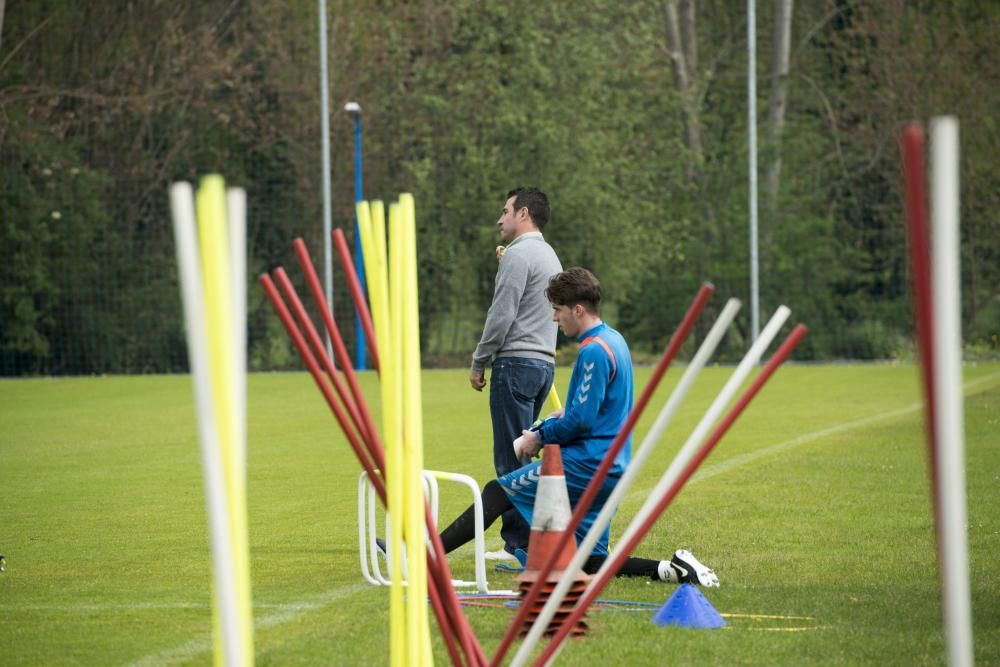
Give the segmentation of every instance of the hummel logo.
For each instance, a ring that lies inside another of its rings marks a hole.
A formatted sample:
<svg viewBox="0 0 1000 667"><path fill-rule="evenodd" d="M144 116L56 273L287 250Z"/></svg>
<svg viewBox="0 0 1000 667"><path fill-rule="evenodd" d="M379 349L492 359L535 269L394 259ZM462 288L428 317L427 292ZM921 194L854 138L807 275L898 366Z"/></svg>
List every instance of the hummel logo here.
<svg viewBox="0 0 1000 667"><path fill-rule="evenodd" d="M519 476L516 481L512 481L511 485L514 490L521 490L528 487L533 483L537 483L539 479L539 472L537 468Z"/></svg>
<svg viewBox="0 0 1000 667"><path fill-rule="evenodd" d="M583 366L585 370L589 373L593 368L595 364L594 363L594 362L589 363L591 364L584 363Z"/></svg>

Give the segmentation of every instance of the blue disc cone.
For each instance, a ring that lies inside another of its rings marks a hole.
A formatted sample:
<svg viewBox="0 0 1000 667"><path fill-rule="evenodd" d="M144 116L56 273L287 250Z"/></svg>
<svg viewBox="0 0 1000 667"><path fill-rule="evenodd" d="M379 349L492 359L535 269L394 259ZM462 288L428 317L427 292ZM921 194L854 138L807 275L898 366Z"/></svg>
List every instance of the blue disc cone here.
<svg viewBox="0 0 1000 667"><path fill-rule="evenodd" d="M653 616L652 622L660 626L674 626L688 628L705 628L712 629L725 626L726 622L719 613L704 596L697 587L691 584L682 584L677 589Z"/></svg>

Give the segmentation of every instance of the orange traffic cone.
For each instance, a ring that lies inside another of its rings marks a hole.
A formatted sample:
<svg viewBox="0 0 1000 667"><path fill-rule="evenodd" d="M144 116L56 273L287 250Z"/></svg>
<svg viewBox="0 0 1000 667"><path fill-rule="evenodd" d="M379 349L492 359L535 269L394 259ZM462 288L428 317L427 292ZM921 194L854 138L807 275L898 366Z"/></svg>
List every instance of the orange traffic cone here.
<svg viewBox="0 0 1000 667"><path fill-rule="evenodd" d="M527 560L524 571L518 578L522 599L538 578L539 571L551 556L568 526L572 515L565 481L560 446L548 444L544 446L543 456L533 512ZM575 554L575 540L569 540L559 554L555 564L545 582L541 592L525 620L520 634L525 634L537 618L558 583L563 577ZM567 593L546 629L546 634L555 634L569 615L582 595L591 576L580 573ZM571 632L575 635L584 634L588 628L582 617Z"/></svg>

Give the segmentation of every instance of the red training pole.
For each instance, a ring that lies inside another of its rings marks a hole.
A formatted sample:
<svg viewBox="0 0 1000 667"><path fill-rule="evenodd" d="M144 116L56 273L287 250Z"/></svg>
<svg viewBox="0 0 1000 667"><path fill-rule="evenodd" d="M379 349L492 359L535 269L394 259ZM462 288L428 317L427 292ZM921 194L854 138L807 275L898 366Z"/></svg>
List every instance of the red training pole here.
<svg viewBox="0 0 1000 667"><path fill-rule="evenodd" d="M301 239L296 239L293 246L316 304L321 313L331 339L331 343L337 363L344 373L351 391L358 399L359 412L370 433L375 436L374 425L366 405L351 362L338 327L332 315L314 267L304 243ZM377 447L373 447L372 453L380 468L385 471L384 451L380 443Z"/></svg>
<svg viewBox="0 0 1000 667"><path fill-rule="evenodd" d="M905 205L913 306L913 314L924 394L925 420L932 488L932 500L936 528L941 525L941 515L938 501L939 479L937 466L936 411L933 389L935 385L933 320L934 308L931 282L930 249L927 220L923 155L924 133L919 123L912 123L903 130L901 144L903 166Z"/></svg>
<svg viewBox="0 0 1000 667"><path fill-rule="evenodd" d="M376 491L384 504L386 504L386 494L382 475L377 475L350 427L346 417L323 378L322 372L270 277L265 274L259 280L294 344L332 410L357 457L371 480ZM480 658L482 651L459 608L457 598L450 583L450 573L446 573L448 578L443 578L439 562L435 559L430 570L437 587L431 594L431 602L437 616L450 655L455 665L462 664L454 643L453 633L459 636L467 653L470 665L485 664L485 658ZM377 440L365 443L375 459L380 458L381 446ZM443 613L445 608L441 601L441 597L454 600L450 614ZM365 409L364 414L368 415L367 429L370 434L375 435L373 423ZM364 405L362 396L358 393L357 398L360 405ZM320 345L320 354L326 356L325 349ZM384 474L384 466L380 466L380 472Z"/></svg>
<svg viewBox="0 0 1000 667"><path fill-rule="evenodd" d="M342 402L347 409L358 432L363 440L370 443L371 435L367 432L367 427L361 418L356 401L343 384L332 361L327 353L326 348L295 289L283 268L278 267L274 273L276 279L290 305L295 317L318 358L334 386Z"/></svg>
<svg viewBox="0 0 1000 667"><path fill-rule="evenodd" d="M681 473L676 481L656 504L652 512L622 548L616 549L619 553L610 564L605 563L602 567L604 574L591 582L586 591L538 659L535 665L545 665L554 655L565 638L593 601L616 574L624 562L634 550L693 474L768 380L791 353L808 331L804 325L798 324L757 377L726 415Z"/></svg>
<svg viewBox="0 0 1000 667"><path fill-rule="evenodd" d="M522 600L515 619L509 627L491 661L491 666L498 666L503 659L532 609L559 557L570 539L574 539L575 531L585 517L604 483L616 457L624 445L666 371L693 327L697 319L715 289L710 283L704 283L696 294L678 328L671 338L647 385L622 428L612 442L601 464L578 502L569 523L552 552L539 572L536 580Z"/></svg>
<svg viewBox="0 0 1000 667"><path fill-rule="evenodd" d="M323 314L337 359L355 396L365 431L371 435L370 452L384 474L385 467L384 450L377 436L377 432L357 382L355 373L338 327L330 312L314 268L304 243L300 238L293 245L318 308ZM452 638L446 623L450 620L453 625L452 629L459 638L471 664L482 651L465 617L461 612L451 581L450 571L442 550L441 558L429 559L429 569L444 609L449 612L446 618L439 618L443 634L450 642Z"/></svg>
<svg viewBox="0 0 1000 667"><path fill-rule="evenodd" d="M427 525L430 542L428 546L428 564L432 574L436 572L439 587L444 593L442 597L447 606L452 622L466 653L470 667L481 667L487 665L485 654L460 607L456 593L451 583L452 579L450 569L441 539L429 506L425 501L425 521ZM442 632L446 631L442 625Z"/></svg>
<svg viewBox="0 0 1000 667"><path fill-rule="evenodd" d="M439 624L444 628L442 619L448 619L447 613L442 603L436 584L428 587L428 593L435 616L439 621ZM454 641L454 637L448 632L442 631L451 662L453 666L458 667L462 666L462 658ZM434 575L431 574L432 580Z"/></svg>
<svg viewBox="0 0 1000 667"><path fill-rule="evenodd" d="M383 481L381 475L377 475L373 466L350 426L346 415L334 396L328 384L324 381L322 372L291 316L271 278L266 274L262 274L259 280L292 341L329 406L333 412L352 449L371 480L380 498L385 502L386 495Z"/></svg>
<svg viewBox="0 0 1000 667"><path fill-rule="evenodd" d="M364 333L368 343L368 350L377 369L379 368L378 350L371 315L358 278L343 231L338 227L332 233L332 239L337 249L340 260L356 310L360 318Z"/></svg>

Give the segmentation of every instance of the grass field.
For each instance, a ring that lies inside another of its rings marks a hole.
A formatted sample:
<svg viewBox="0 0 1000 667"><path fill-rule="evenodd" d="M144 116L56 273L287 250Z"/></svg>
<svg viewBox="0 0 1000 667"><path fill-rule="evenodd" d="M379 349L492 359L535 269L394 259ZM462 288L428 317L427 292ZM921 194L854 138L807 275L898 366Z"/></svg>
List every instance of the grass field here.
<svg viewBox="0 0 1000 667"><path fill-rule="evenodd" d="M685 546L715 569L723 585L705 593L730 624L718 631L661 629L650 623L653 608L592 611L592 634L565 647L560 665L756 664L937 665L945 661L917 370L904 364L783 367L641 545L640 556L663 557ZM0 549L7 557L7 571L0 574L0 665L201 665L211 663L210 559L190 382L186 375L0 381ZM358 465L307 374L250 376L248 493L257 663L262 665L387 664L388 656L387 592L363 583L357 559L356 497ZM965 367L968 494L975 652L978 664L1000 664L1000 395L1000 363ZM469 390L465 370L424 372L426 467L469 473L483 483L491 476L488 397ZM616 519L612 537L623 529L732 369L713 367L704 374ZM495 648L513 613L506 608L468 608L467 613L488 653ZM636 580L618 580L601 598L661 604L675 587ZM672 369L637 431L643 436L681 372ZM441 519L450 520L467 502L466 495L444 489ZM455 573L472 579L471 549L463 547L450 558ZM512 575L490 572L492 586L515 588ZM435 630L435 655L443 665L448 657ZM569 370L560 368L556 385L564 393ZM637 388L643 388L651 370L637 369ZM374 396L377 380L368 372L364 387ZM499 543L495 526L487 546Z"/></svg>

